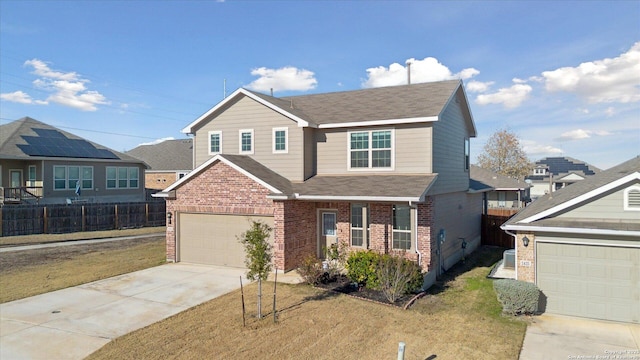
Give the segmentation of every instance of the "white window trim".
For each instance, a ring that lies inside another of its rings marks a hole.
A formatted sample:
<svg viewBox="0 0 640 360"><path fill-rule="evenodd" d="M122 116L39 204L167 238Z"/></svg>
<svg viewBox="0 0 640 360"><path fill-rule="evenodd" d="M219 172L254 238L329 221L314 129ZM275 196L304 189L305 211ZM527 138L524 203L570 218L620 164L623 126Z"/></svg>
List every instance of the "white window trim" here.
<svg viewBox="0 0 640 360"><path fill-rule="evenodd" d="M391 129L360 130L347 131L347 167L348 171L393 171L395 167L395 129L391 128ZM372 154L373 150L372 145L372 132L383 132L386 131L391 131L391 162L390 167L372 167ZM351 167L351 133L361 133L366 131L369 135L368 161L368 167L364 168L356 167Z"/></svg>
<svg viewBox="0 0 640 360"><path fill-rule="evenodd" d="M369 220L367 215L368 211L368 204L360 203L350 203L350 227L349 242L349 246L355 248L366 248L369 240L368 237L368 233L369 227L366 225L369 225ZM362 210L362 226L361 228L353 226L353 221L352 217L353 213L353 205L360 205ZM363 242L362 245L354 245L352 237L353 237L353 230L358 230L362 231L362 238Z"/></svg>
<svg viewBox="0 0 640 360"><path fill-rule="evenodd" d="M409 230L399 230L393 228L393 209L392 212L392 224L391 249L395 251L414 251L415 247L414 240L415 242L414 233L414 217L417 215L414 213L415 209L407 205L403 204L396 204L392 206L408 206L409 208L409 215L410 217L409 222L410 226ZM410 238L409 243L410 247L407 249L396 248L392 245L394 241L393 236L394 233L410 233Z"/></svg>
<svg viewBox="0 0 640 360"><path fill-rule="evenodd" d="M243 129L239 130L239 154L254 154L255 148L255 143L254 130L252 129ZM242 148L242 135L245 133L250 133L251 137L251 151L243 151Z"/></svg>
<svg viewBox="0 0 640 360"><path fill-rule="evenodd" d="M110 190L133 189L140 189L141 175L140 177L141 172L138 167L116 166L109 166L105 168L105 189ZM109 179L108 174L110 168L116 169L116 176L115 181L116 187L109 187L108 184ZM126 187L119 186L121 178L119 177L120 173L119 169L123 168L127 169ZM137 183L137 187L130 187L130 182L132 178L130 174L132 169L138 169Z"/></svg>
<svg viewBox="0 0 640 360"><path fill-rule="evenodd" d="M640 186L632 186L624 190L624 210L627 211L640 211L640 207L630 207L629 204L629 194L631 191L635 191L640 192Z"/></svg>
<svg viewBox="0 0 640 360"><path fill-rule="evenodd" d="M53 165L53 181L52 186L54 191L67 191L76 189L75 184L73 187L69 187L69 167L76 167L80 169L78 175L79 179L76 180L81 182L80 183L81 190L93 190L95 186L95 171L94 166L80 165ZM60 167L65 169L65 188L55 188L55 169ZM84 178L82 177L84 168L91 168L92 170L91 183L91 187L86 188L82 186Z"/></svg>
<svg viewBox="0 0 640 360"><path fill-rule="evenodd" d="M470 167L470 139L465 137L464 142L464 170L469 173Z"/></svg>
<svg viewBox="0 0 640 360"><path fill-rule="evenodd" d="M273 128L272 131L272 151L275 155L276 154L288 153L289 148L288 143L288 128L286 127L282 127L280 128ZM284 131L285 133L285 149L283 150L276 150L276 132L280 132L278 131Z"/></svg>
<svg viewBox="0 0 640 360"><path fill-rule="evenodd" d="M210 155L214 155L219 154L223 152L223 138L222 131L209 131L208 134L208 154ZM219 135L219 152L212 152L211 149L211 135L213 135L215 134Z"/></svg>
<svg viewBox="0 0 640 360"><path fill-rule="evenodd" d="M30 186L34 187L37 185L35 185L37 181L37 166L35 165L29 165L28 168L27 175L28 179L26 181L29 187ZM31 179L31 170L34 169L34 177L35 178Z"/></svg>

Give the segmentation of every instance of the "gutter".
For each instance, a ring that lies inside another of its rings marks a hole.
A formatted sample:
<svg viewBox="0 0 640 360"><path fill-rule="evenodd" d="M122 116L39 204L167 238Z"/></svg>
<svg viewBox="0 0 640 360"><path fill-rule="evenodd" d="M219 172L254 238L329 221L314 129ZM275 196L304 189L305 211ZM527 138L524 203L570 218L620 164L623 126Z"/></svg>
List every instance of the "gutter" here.
<svg viewBox="0 0 640 360"><path fill-rule="evenodd" d="M517 235L507 230L503 229L507 234L513 236L514 238L515 259L515 279L518 280L518 260L517 262L518 256L517 236Z"/></svg>
<svg viewBox="0 0 640 360"><path fill-rule="evenodd" d="M520 225L502 225L501 229L506 231L509 230L521 231L536 232L543 232L547 233L551 232L560 233L567 233L591 235L605 235L628 236L640 237L640 231L626 230L597 229L589 228L578 228L556 227L530 226Z"/></svg>

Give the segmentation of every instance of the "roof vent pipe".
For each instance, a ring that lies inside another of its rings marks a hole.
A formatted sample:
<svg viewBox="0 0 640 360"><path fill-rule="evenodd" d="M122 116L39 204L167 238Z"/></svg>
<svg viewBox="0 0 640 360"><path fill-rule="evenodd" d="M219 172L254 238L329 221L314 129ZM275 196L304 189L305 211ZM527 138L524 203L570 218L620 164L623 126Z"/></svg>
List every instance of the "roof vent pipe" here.
<svg viewBox="0 0 640 360"><path fill-rule="evenodd" d="M273 98L273 88L270 88L270 94Z"/></svg>
<svg viewBox="0 0 640 360"><path fill-rule="evenodd" d="M407 67L407 80L409 86L411 83L411 61L407 61L406 63Z"/></svg>

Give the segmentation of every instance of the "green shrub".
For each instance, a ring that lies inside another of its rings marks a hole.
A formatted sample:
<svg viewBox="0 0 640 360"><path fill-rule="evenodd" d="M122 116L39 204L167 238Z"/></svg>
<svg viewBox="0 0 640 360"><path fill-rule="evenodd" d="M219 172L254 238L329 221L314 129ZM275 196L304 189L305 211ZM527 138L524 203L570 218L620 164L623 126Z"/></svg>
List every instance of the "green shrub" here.
<svg viewBox="0 0 640 360"><path fill-rule="evenodd" d="M322 267L322 263L320 259L313 255L309 255L303 259L302 263L299 268L296 269L297 272L307 284L312 285L318 284L324 274L324 271Z"/></svg>
<svg viewBox="0 0 640 360"><path fill-rule="evenodd" d="M538 310L539 294L540 294L539 290L535 284L517 280L504 279L494 280L493 286L499 301L502 304L503 312L513 315L528 314L535 314Z"/></svg>
<svg viewBox="0 0 640 360"><path fill-rule="evenodd" d="M376 272L378 263L380 259L381 255L370 250L368 251L360 251L351 253L346 262L347 274L348 278L352 281L371 289L376 289L380 286Z"/></svg>
<svg viewBox="0 0 640 360"><path fill-rule="evenodd" d="M423 282L423 278L420 267L414 262L397 256L389 255L382 255L378 262L376 273L379 283L379 287L389 302L395 303L398 298L407 293L409 293L421 288Z"/></svg>

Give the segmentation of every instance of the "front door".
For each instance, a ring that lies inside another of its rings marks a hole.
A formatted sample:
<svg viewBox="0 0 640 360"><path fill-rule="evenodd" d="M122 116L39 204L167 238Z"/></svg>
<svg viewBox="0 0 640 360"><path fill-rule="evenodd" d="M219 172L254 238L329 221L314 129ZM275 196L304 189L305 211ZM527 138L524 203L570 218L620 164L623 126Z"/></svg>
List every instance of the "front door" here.
<svg viewBox="0 0 640 360"><path fill-rule="evenodd" d="M10 187L15 188L23 187L22 186L22 172L19 170L10 170Z"/></svg>
<svg viewBox="0 0 640 360"><path fill-rule="evenodd" d="M319 216L319 224L320 226L318 246L318 256L321 260L326 258L326 250L330 248L333 244L337 244L337 211L320 211Z"/></svg>

